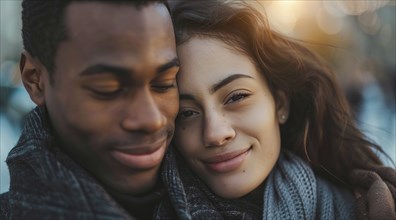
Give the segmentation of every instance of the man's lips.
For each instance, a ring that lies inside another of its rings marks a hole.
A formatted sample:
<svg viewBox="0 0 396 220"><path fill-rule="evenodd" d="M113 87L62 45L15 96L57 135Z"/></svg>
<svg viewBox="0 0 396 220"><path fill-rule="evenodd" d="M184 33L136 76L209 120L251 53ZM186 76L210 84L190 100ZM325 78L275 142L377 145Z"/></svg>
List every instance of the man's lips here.
<svg viewBox="0 0 396 220"><path fill-rule="evenodd" d="M244 149L222 154L207 158L203 160L202 161L207 168L212 171L217 172L228 172L236 169L240 166L251 149L251 147Z"/></svg>
<svg viewBox="0 0 396 220"><path fill-rule="evenodd" d="M148 169L155 167L160 164L164 156L166 150L167 140L166 138L151 145L146 145L126 147L115 148L114 147L110 153L112 157L120 163L128 167L141 170Z"/></svg>

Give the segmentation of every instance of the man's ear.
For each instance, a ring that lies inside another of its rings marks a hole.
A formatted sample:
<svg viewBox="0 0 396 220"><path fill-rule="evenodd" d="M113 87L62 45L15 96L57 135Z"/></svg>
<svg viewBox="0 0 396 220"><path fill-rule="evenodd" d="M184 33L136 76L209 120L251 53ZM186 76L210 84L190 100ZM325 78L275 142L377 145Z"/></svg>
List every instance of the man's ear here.
<svg viewBox="0 0 396 220"><path fill-rule="evenodd" d="M284 124L287 120L289 116L290 107L290 103L288 97L284 91L277 91L276 94L276 108L278 120L279 124Z"/></svg>
<svg viewBox="0 0 396 220"><path fill-rule="evenodd" d="M44 80L46 70L43 65L39 64L37 60L32 57L28 52L24 51L21 55L20 64L20 69L22 81L25 88L29 94L32 101L39 106L44 105L45 101L44 91L45 87Z"/></svg>

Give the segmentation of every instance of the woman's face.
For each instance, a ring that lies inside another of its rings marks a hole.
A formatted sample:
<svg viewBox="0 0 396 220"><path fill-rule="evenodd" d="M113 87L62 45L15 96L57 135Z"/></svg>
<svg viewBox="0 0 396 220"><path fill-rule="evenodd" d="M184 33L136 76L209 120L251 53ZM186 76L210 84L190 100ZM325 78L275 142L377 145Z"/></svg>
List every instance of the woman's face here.
<svg viewBox="0 0 396 220"><path fill-rule="evenodd" d="M279 124L284 122L289 111L284 96L276 104L266 82L248 56L213 38L192 38L178 48L181 65L181 70L178 75L178 82L180 94L180 109L176 124L175 143L189 165L211 189L216 194L225 198L237 198L245 195L257 188L267 177L277 161L280 150L280 137Z"/></svg>

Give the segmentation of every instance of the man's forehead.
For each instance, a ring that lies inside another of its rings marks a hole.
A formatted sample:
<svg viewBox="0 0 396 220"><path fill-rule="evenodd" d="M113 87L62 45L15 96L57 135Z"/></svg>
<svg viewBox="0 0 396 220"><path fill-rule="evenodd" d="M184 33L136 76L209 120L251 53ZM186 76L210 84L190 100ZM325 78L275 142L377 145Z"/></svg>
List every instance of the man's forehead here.
<svg viewBox="0 0 396 220"><path fill-rule="evenodd" d="M67 39L60 44L56 59L56 65L65 67L64 71L75 72L81 72L93 65L104 64L124 68L138 72L145 72L150 71L154 73L159 67L176 58L176 48L171 17L165 5L158 3L153 3L142 6L138 8L131 4L107 3L88 1L90 2L77 2L70 5L66 11ZM71 64L67 66L63 65L66 60Z"/></svg>
<svg viewBox="0 0 396 220"><path fill-rule="evenodd" d="M138 7L131 3L123 3L113 2L115 3L92 1L87 1L81 2L77 1L70 4L67 8L65 14L66 25L71 33L69 34L80 34L85 32L94 31L98 32L113 31L129 29L137 32L141 32L156 29L169 29L172 25L170 15L165 5L160 3L151 3L144 5Z"/></svg>

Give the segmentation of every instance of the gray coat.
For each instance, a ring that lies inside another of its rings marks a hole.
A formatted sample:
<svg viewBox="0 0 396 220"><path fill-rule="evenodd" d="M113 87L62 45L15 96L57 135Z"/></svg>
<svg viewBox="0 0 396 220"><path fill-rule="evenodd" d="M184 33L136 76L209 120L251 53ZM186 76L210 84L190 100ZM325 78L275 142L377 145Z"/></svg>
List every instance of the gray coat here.
<svg viewBox="0 0 396 220"><path fill-rule="evenodd" d="M16 146L12 149L7 158L7 162L10 172L10 187L9 191L0 195L0 202L1 208L0 215L0 219L135 219L117 203L92 176L70 158L57 147L57 141L53 136L47 121L47 117L44 109L37 107L28 115L23 132ZM162 200L158 204L153 214L153 218L158 219L175 219L173 206L169 204L169 200L165 194Z"/></svg>

